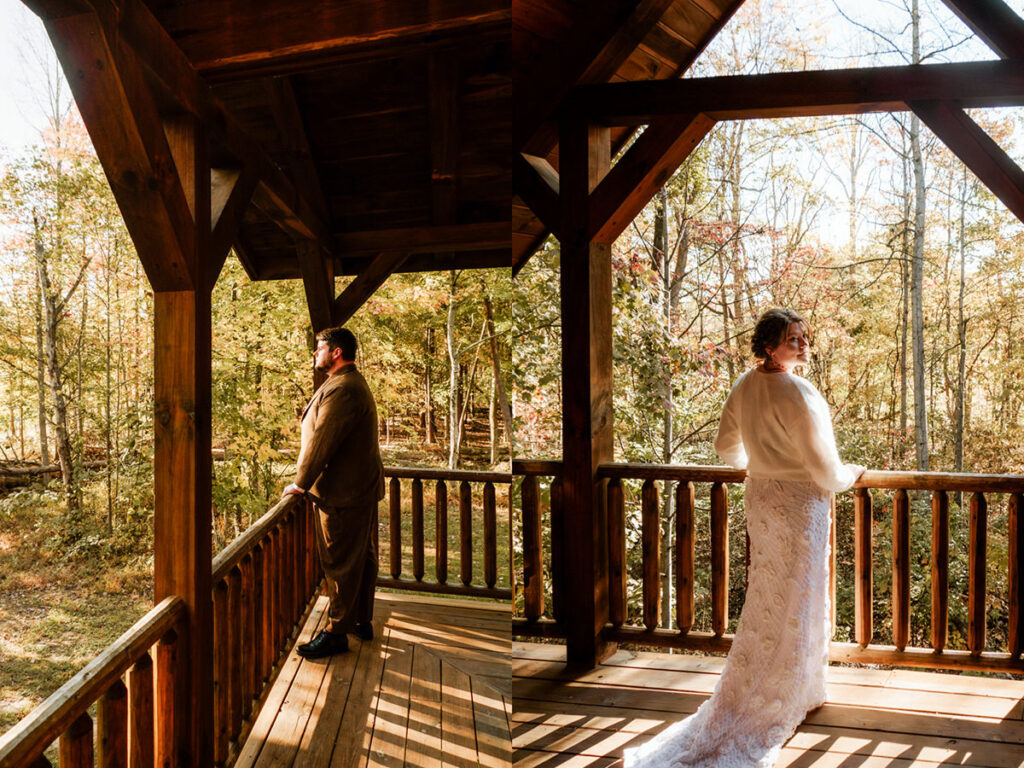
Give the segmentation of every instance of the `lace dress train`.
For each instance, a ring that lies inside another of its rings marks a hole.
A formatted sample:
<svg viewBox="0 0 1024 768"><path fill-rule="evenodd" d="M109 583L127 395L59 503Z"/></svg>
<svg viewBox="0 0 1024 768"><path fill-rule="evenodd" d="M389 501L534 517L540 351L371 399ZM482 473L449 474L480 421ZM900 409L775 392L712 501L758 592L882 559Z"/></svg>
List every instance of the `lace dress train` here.
<svg viewBox="0 0 1024 768"><path fill-rule="evenodd" d="M826 700L825 677L830 631L828 581L830 494L813 483L750 478L746 479L745 504L751 547L751 560L746 598L730 653L711 698L691 716L675 724L638 748L626 750L626 768L772 768L783 746L807 714Z"/></svg>

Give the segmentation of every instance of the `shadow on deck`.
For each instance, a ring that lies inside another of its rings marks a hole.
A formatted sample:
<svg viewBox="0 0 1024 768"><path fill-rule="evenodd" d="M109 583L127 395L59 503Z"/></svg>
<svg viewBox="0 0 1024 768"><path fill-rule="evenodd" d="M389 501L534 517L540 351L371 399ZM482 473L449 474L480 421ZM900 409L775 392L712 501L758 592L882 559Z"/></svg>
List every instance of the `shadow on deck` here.
<svg viewBox="0 0 1024 768"><path fill-rule="evenodd" d="M829 703L812 713L784 748L777 767L901 768L958 765L1016 768L1024 765L1024 681L912 671L831 666L829 674ZM540 766L619 766L624 748L639 745L670 724L689 715L709 696L724 665L724 658L619 650L597 669L575 676L565 671L563 646L514 642L512 735L516 768Z"/></svg>
<svg viewBox="0 0 1024 768"><path fill-rule="evenodd" d="M240 768L278 766L347 768L358 766L509 766L511 757L509 722L511 711L510 608L494 603L379 592L376 599L373 642L361 642L350 635L350 652L326 659L304 661L292 648L234 764ZM295 644L307 642L324 624L327 601L323 596L316 601Z"/></svg>

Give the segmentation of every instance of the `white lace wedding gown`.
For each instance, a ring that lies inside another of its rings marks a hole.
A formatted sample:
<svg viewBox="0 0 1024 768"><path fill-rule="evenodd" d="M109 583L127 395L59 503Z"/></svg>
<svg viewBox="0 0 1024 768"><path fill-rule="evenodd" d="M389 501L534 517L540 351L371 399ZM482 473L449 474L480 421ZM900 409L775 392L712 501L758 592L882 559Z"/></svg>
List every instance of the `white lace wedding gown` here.
<svg viewBox="0 0 1024 768"><path fill-rule="evenodd" d="M753 476L747 478L744 500L751 550L751 561L745 602L726 664L712 695L693 715L673 725L638 748L625 750L626 768L772 768L782 747L808 713L826 700L825 679L830 632L829 578L830 491L849 487L855 479L854 470L839 463L826 404L811 384L796 376L750 371L738 380L724 410L716 450L731 465L746 468L750 449L750 475L771 474L772 457L764 448L782 449L775 454L789 459L784 469L792 475L793 457L804 457L810 469L803 480ZM755 439L741 440L745 421L760 426ZM764 424L775 425L780 434L766 436Z"/></svg>

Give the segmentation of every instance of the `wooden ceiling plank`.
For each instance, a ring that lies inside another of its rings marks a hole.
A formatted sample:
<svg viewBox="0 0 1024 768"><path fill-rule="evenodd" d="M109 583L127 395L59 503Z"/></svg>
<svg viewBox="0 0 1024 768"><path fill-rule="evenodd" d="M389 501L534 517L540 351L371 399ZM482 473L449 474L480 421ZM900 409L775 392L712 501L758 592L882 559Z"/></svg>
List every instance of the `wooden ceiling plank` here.
<svg viewBox="0 0 1024 768"><path fill-rule="evenodd" d="M443 225L455 223L457 207L459 144L459 63L451 56L434 55L429 58L428 69L430 143L431 165L431 196L433 220L435 224Z"/></svg>
<svg viewBox="0 0 1024 768"><path fill-rule="evenodd" d="M333 261L325 257L321 245L313 240L301 240L296 243L297 259L304 286L307 305L313 330L316 333L333 325L333 310L335 302L334 291L334 270Z"/></svg>
<svg viewBox="0 0 1024 768"><path fill-rule="evenodd" d="M194 285L194 225L160 117L132 53L118 44L111 46L97 14L87 13L44 21L75 98L152 287L159 291L192 289Z"/></svg>
<svg viewBox="0 0 1024 768"><path fill-rule="evenodd" d="M703 114L692 114L653 123L642 133L591 194L591 240L601 243L612 243L659 190L708 133L715 121Z"/></svg>
<svg viewBox="0 0 1024 768"><path fill-rule="evenodd" d="M291 77L282 76L270 79L269 88L271 109L288 157L288 169L304 197L310 202L320 218L326 222L330 220L329 210L322 190L302 114L297 101Z"/></svg>
<svg viewBox="0 0 1024 768"><path fill-rule="evenodd" d="M946 5L979 37L994 51L1003 58L1020 60L1024 55L1024 20L1011 7L1001 0L942 0Z"/></svg>
<svg viewBox="0 0 1024 768"><path fill-rule="evenodd" d="M424 253L445 251L450 252L473 250L499 250L510 246L510 229L508 220L468 224L440 225L342 233L336 236L337 252L345 257L370 256L386 252Z"/></svg>
<svg viewBox="0 0 1024 768"><path fill-rule="evenodd" d="M549 46L530 71L522 73L520 80L525 91L516 99L522 110L516 115L515 141L522 151L537 156L547 156L557 143L557 127L550 118L571 88L580 83L601 83L610 79L672 4L673 0L626 0L618 3L618 8L613 10L603 7L599 13L582 6L584 16L574 28L573 33L564 45Z"/></svg>
<svg viewBox="0 0 1024 768"><path fill-rule="evenodd" d="M1007 207L1015 215L1024 222L1024 172L999 146L993 139L958 106L948 101L912 102L909 106L932 131Z"/></svg>
<svg viewBox="0 0 1024 768"><path fill-rule="evenodd" d="M407 258L408 254L400 252L383 253L372 259L369 263L342 292L333 303L333 324L341 325L348 321L363 304L380 288L390 275L396 271Z"/></svg>
<svg viewBox="0 0 1024 768"><path fill-rule="evenodd" d="M211 207L211 224L212 228L210 252L211 256L210 285L211 290L215 284L233 244L236 244L245 212L249 206L256 186L256 178L251 171L244 169L240 172L220 173L211 174L211 203L217 199L217 205Z"/></svg>
<svg viewBox="0 0 1024 768"><path fill-rule="evenodd" d="M537 157L517 154L514 163L514 190L549 231L558 232L560 211L558 174L546 159Z"/></svg>
<svg viewBox="0 0 1024 768"><path fill-rule="evenodd" d="M905 102L939 99L953 99L968 107L1024 105L1024 70L1017 62L986 61L978 62L903 66L652 81L576 86L565 105L565 112L616 125L643 125L673 115L701 112L717 120L801 116L906 110Z"/></svg>

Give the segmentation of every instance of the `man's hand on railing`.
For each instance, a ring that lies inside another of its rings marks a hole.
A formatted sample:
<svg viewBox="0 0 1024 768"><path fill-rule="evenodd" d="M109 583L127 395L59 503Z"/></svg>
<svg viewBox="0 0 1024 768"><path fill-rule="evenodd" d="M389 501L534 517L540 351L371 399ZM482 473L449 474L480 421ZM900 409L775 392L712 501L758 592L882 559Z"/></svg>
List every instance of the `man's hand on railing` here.
<svg viewBox="0 0 1024 768"><path fill-rule="evenodd" d="M290 495L303 495L307 492L295 484L292 483L285 487L282 493L282 499Z"/></svg>

